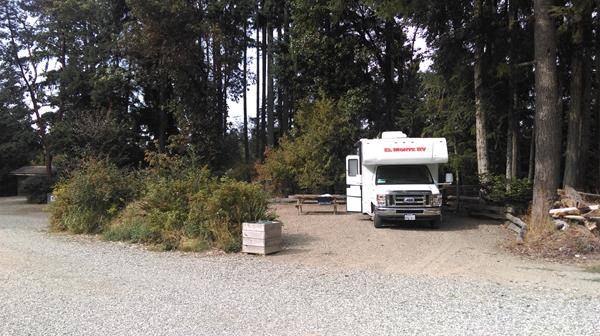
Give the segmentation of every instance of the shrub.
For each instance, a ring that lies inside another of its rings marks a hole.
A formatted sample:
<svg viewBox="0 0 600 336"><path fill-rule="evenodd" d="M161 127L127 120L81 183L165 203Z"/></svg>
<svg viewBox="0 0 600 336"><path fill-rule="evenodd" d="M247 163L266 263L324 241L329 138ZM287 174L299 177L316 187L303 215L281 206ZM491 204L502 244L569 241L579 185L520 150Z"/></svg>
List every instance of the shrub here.
<svg viewBox="0 0 600 336"><path fill-rule="evenodd" d="M273 215L268 212L268 195L256 184L237 181L229 179L221 179L214 190L203 190L197 193L192 200L186 227L186 234L193 238L201 237L210 242L216 247L228 252L237 251L241 248L241 226L244 221L255 221L263 219L274 219Z"/></svg>
<svg viewBox="0 0 600 336"><path fill-rule="evenodd" d="M153 166L147 171L143 179L142 193L138 200L127 207L107 228L104 235L107 240L123 240L141 243L160 245L166 250L178 249L189 210L189 205L191 197L201 190L210 190L215 181L210 176L210 172L205 168L198 168L191 166L179 165L178 161L171 168L179 166L179 169L172 169L168 172L159 167Z"/></svg>
<svg viewBox="0 0 600 336"><path fill-rule="evenodd" d="M93 233L100 232L105 224L111 219L134 198L138 189L135 176L123 170L108 162L92 159L84 161L80 169L73 172L69 178L58 183L54 191L56 201L50 204L51 218L51 227L56 230L66 230L76 233Z"/></svg>
<svg viewBox="0 0 600 336"><path fill-rule="evenodd" d="M211 246L230 252L239 250L241 246L241 223L245 221L255 221L261 219L273 219L272 215L267 212L268 204L268 198L266 194L258 185L227 179L219 181L212 179L204 184L202 189L193 194L189 193L192 189L185 193L173 193L169 203L162 201L155 203L154 195L158 193L152 192L144 196L138 201L131 204L107 227L103 237L109 240L122 240L157 245L166 250L178 249L189 251L199 251ZM164 183L153 191L162 190L168 195L168 189ZM152 208L151 204L160 205Z"/></svg>
<svg viewBox="0 0 600 336"><path fill-rule="evenodd" d="M70 178L59 183L55 192L57 199L51 206L52 215L51 220L53 228L57 230L68 230L75 233L90 233L101 232L106 240L125 241L148 244L167 250L178 249L186 251L200 251L212 246L228 251L238 251L241 246L241 222L274 218L268 211L268 196L259 185L226 178L219 179L212 176L208 169L198 167L196 163L183 157L173 157L162 154L151 153L146 155L150 166L137 174L127 173L104 161L88 160L80 170L73 172Z"/></svg>
<svg viewBox="0 0 600 336"><path fill-rule="evenodd" d="M508 180L503 176L490 174L480 178L483 192L483 197L487 200L493 203L504 204L525 204L531 201L532 195L532 183L527 178Z"/></svg>
<svg viewBox="0 0 600 336"><path fill-rule="evenodd" d="M46 203L47 199L47 195L52 192L53 179L48 176L30 176L23 180L22 184L23 192L27 195L27 199L28 203L39 204Z"/></svg>
<svg viewBox="0 0 600 336"><path fill-rule="evenodd" d="M293 149L293 144L288 137L283 137L280 141L280 147L276 149L269 149L266 154L266 159L264 163L256 165L256 170L258 174L258 180L265 185L268 190L273 193L282 196L288 195L296 191L298 188L297 178L298 172L297 172L300 160L297 154Z"/></svg>

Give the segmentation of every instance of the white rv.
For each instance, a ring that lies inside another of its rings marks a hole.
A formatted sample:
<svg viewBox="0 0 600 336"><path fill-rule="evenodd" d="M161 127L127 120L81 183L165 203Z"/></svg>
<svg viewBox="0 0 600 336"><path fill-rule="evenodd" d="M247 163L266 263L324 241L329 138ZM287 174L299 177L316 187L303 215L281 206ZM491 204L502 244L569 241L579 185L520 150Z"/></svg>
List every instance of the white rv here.
<svg viewBox="0 0 600 336"><path fill-rule="evenodd" d="M385 220L424 221L429 221L432 227L436 228L440 227L442 216L441 212L442 198L438 185L452 183L452 174L446 174L445 183L438 183L439 165L448 162L448 152L445 138L407 138L403 132L383 132L380 139L361 139L357 144L357 155L346 156L347 212L360 212L372 216L376 228L384 226Z"/></svg>

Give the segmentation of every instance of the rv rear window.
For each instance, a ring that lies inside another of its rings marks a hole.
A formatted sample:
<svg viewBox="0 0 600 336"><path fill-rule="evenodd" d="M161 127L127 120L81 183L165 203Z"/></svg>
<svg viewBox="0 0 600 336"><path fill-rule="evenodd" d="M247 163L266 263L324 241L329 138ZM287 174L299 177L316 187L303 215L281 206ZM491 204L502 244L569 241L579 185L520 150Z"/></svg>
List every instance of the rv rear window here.
<svg viewBox="0 0 600 336"><path fill-rule="evenodd" d="M422 165L388 165L384 166L378 166L376 173L376 184L380 185L393 184L432 184L433 180L428 168Z"/></svg>
<svg viewBox="0 0 600 336"><path fill-rule="evenodd" d="M358 174L358 159L349 159L348 162L348 176L352 176L351 177L359 175Z"/></svg>

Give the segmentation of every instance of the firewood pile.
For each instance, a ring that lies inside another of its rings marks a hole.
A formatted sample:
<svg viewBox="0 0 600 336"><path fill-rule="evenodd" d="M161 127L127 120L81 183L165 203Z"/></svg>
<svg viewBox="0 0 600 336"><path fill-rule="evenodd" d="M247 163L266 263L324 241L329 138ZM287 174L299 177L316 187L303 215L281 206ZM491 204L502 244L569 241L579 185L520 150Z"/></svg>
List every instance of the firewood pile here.
<svg viewBox="0 0 600 336"><path fill-rule="evenodd" d="M583 198L582 194L569 187L558 190L559 199L554 203L554 207L549 212L553 219L557 229L566 230L570 224L585 226L588 230L598 236L600 235L600 207L599 202L593 203Z"/></svg>

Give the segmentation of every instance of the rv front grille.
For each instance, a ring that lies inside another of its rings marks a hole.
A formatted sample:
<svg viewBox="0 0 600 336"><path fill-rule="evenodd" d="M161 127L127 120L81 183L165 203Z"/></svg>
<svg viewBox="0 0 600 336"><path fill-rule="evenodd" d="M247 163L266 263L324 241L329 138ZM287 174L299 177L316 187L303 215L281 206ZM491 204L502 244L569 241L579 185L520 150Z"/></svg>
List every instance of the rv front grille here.
<svg viewBox="0 0 600 336"><path fill-rule="evenodd" d="M394 193L390 195L389 202L390 206L404 207L425 206L429 205L431 200L431 192L407 192L403 193Z"/></svg>

